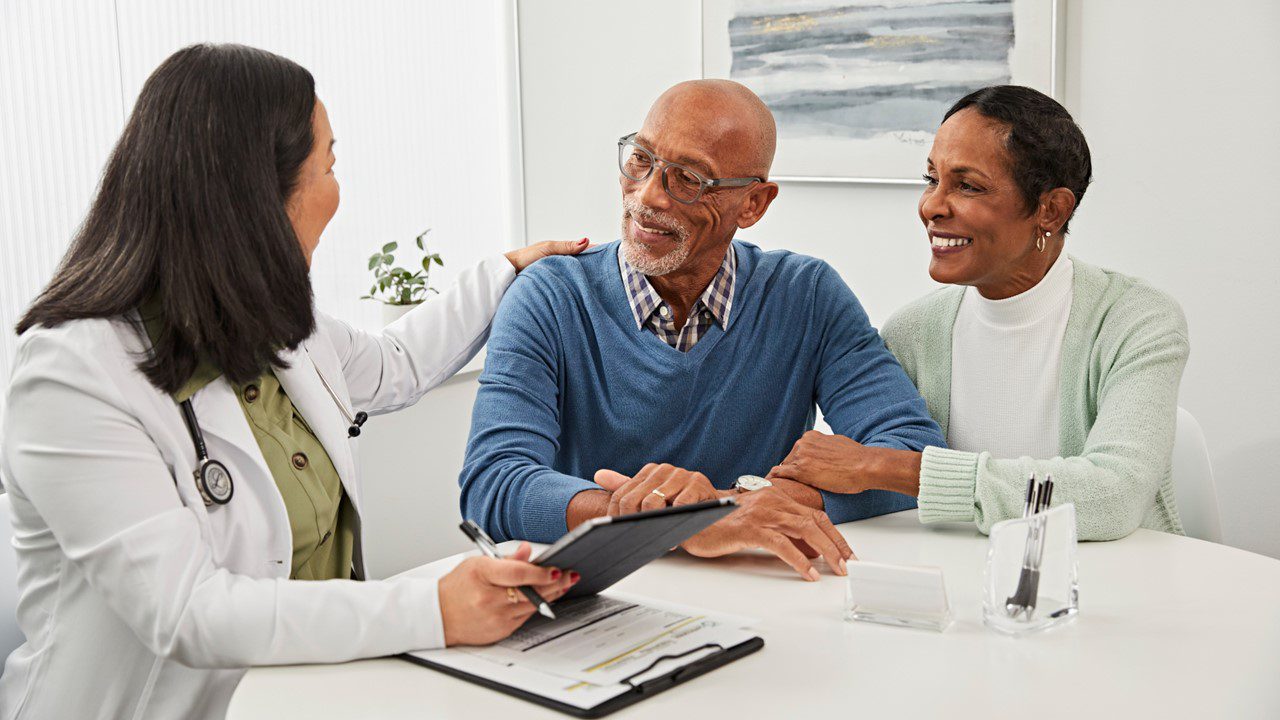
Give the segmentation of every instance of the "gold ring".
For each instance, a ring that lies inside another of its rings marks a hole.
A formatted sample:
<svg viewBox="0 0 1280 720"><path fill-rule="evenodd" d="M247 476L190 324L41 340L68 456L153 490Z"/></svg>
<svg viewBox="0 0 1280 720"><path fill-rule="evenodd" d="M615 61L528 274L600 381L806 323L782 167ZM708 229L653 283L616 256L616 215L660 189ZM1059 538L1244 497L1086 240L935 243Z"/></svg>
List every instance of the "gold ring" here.
<svg viewBox="0 0 1280 720"><path fill-rule="evenodd" d="M651 494L652 494L656 495L665 500L667 496L658 489L654 489Z"/></svg>
<svg viewBox="0 0 1280 720"><path fill-rule="evenodd" d="M506 589L508 599L510 603L515 604L519 602L519 599L514 588L508 586Z"/></svg>

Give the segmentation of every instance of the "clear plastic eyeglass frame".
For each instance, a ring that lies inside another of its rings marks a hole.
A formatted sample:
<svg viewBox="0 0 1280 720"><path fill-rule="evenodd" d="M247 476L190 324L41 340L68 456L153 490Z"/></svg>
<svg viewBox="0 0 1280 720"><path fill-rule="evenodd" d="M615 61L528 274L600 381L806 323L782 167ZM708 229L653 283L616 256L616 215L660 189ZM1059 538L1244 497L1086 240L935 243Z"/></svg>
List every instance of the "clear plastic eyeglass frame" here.
<svg viewBox="0 0 1280 720"><path fill-rule="evenodd" d="M698 172L678 163L673 163L659 157L651 150L635 141L636 133L632 133L619 139L618 144L619 152L618 157L619 171L627 178L635 182L643 182L652 174L655 168L661 165L661 177L664 190L671 198L683 204L690 205L696 203L708 189L723 187L743 187L758 182L766 182L765 178L757 177L725 178L707 178ZM639 153L648 158L648 169L639 176L627 170L627 162L634 153ZM673 173L677 178L672 180Z"/></svg>
<svg viewBox="0 0 1280 720"><path fill-rule="evenodd" d="M1035 515L996 523L991 529L984 578L983 620L988 627L1003 634L1019 636L1044 630L1073 620L1078 612L1077 533L1074 505L1067 503Z"/></svg>

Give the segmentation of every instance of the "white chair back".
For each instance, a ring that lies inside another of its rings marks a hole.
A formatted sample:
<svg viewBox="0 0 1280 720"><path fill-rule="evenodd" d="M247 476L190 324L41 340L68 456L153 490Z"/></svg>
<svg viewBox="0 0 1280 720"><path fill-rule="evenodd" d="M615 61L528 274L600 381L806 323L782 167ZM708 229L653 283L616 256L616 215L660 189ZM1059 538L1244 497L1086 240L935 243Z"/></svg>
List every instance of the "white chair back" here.
<svg viewBox="0 0 1280 720"><path fill-rule="evenodd" d="M1213 542L1221 542L1221 522L1215 484L1206 443L1201 426L1187 410L1179 407L1177 413L1176 433L1172 459L1172 475L1178 511L1185 531L1188 536Z"/></svg>

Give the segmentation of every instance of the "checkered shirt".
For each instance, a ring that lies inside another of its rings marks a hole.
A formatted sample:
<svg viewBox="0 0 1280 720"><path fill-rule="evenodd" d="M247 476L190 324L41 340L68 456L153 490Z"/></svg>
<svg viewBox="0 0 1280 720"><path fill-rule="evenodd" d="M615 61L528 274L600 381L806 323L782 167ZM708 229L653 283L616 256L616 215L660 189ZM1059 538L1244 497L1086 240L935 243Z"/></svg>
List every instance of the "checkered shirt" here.
<svg viewBox="0 0 1280 720"><path fill-rule="evenodd" d="M620 247L618 254L620 271L638 329L647 329L672 347L682 352L690 350L716 321L723 330L727 325L733 299L736 271L736 255L731 244L716 275L691 309L683 328L676 328L668 305L652 286L647 277L627 263Z"/></svg>

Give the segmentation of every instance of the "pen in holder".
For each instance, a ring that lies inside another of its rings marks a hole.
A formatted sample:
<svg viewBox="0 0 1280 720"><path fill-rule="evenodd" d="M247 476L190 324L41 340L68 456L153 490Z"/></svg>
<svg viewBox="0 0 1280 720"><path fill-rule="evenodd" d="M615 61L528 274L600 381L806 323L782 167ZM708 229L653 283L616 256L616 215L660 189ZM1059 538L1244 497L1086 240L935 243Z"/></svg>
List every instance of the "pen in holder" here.
<svg viewBox="0 0 1280 720"><path fill-rule="evenodd" d="M1074 505L1068 503L1048 510L1054 488L1051 476L1039 484L1033 474L1028 482L1027 496L1023 518L999 522L991 528L984 582L983 623L996 631L1016 636L1045 629L1071 620L1078 612L1078 597L1076 551L1077 538Z"/></svg>

